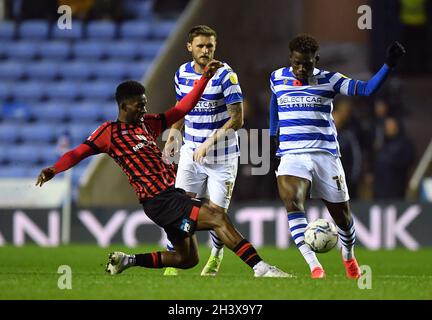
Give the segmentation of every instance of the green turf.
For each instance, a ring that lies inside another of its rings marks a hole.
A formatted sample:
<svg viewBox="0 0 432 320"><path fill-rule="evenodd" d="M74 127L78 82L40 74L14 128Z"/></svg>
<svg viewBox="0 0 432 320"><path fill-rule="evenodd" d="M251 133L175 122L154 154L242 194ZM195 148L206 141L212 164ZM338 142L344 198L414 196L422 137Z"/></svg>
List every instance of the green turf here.
<svg viewBox="0 0 432 320"><path fill-rule="evenodd" d="M368 251L360 248L356 250L358 261L362 264L369 265L372 270L372 289L358 289L357 281L346 280L339 253L335 250L318 256L328 275L325 280L311 280L306 266L297 249L280 250L268 247L259 249L259 252L264 259L286 271L294 273L298 278L291 279L253 278L253 272L231 252L226 250L220 273L216 278L205 278L198 276L210 251L205 247L200 248L201 261L198 266L190 270L182 270L179 277L164 277L161 270L138 268L129 269L120 275L112 277L104 274L104 267L108 253L113 250L122 250L135 253L158 249L154 246L126 249L121 247L101 248L89 245L45 248L27 246L20 248L6 246L0 248L0 299L199 299L367 299L432 299L432 249L424 249L414 252L400 249L392 251ZM58 277L57 270L60 265L69 265L72 270L72 290L61 290L57 288Z"/></svg>

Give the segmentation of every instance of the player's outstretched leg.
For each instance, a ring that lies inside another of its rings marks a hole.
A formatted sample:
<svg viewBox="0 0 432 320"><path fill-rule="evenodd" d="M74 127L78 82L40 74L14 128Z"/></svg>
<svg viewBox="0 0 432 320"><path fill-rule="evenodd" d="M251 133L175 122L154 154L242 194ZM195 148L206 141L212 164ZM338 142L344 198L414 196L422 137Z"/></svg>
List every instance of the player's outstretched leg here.
<svg viewBox="0 0 432 320"><path fill-rule="evenodd" d="M201 276L216 276L219 270L223 257L223 249L224 245L222 241L217 235L215 231L211 230L210 231L209 233L211 238L212 244L212 249L211 254L208 260L201 273Z"/></svg>
<svg viewBox="0 0 432 320"><path fill-rule="evenodd" d="M316 279L325 277L325 273L323 268L317 258L315 253L311 249L304 241L304 232L307 226L307 221L304 209L304 203L306 195L310 185L309 181L305 179L292 176L286 176L282 175L277 178L280 197L284 203L288 214L288 222L292 238L310 268L311 276L312 278Z"/></svg>
<svg viewBox="0 0 432 320"><path fill-rule="evenodd" d="M217 235L229 249L230 249L251 268L253 269L255 277L293 277L293 276L280 270L279 269L264 262L250 242L242 237L240 233L235 229L227 214L222 211L216 210L205 204L200 208L197 226L197 230L204 230L213 229Z"/></svg>
<svg viewBox="0 0 432 320"><path fill-rule="evenodd" d="M348 202L332 203L324 201L327 207L329 212L334 220L336 224L340 242L342 249L342 256L343 262L346 272L346 276L351 279L357 279L360 277L361 273L358 262L354 255L354 246L356 238L354 222Z"/></svg>

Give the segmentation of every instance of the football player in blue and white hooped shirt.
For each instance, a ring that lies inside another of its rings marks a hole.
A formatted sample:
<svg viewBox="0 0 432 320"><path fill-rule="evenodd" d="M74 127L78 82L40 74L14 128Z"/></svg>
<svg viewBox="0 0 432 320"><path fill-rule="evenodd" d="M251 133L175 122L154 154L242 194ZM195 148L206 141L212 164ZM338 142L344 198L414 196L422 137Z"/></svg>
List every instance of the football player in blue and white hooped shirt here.
<svg viewBox="0 0 432 320"><path fill-rule="evenodd" d="M220 68L208 84L200 100L193 110L181 121L172 126L163 152L168 156L173 156L178 149L178 140L175 135L184 127L184 142L181 148L176 181L176 187L184 189L191 197L208 198L210 206L227 213L237 173L239 152L238 139L236 131L243 126L243 97L236 73L224 62L224 67ZM176 97L179 102L193 87L195 82L200 78L206 64L214 57L217 37L216 32L208 26L200 25L192 28L188 36L187 49L192 55L193 60L180 66L175 74L175 83ZM214 231L210 231L213 248L211 255L201 274L205 276L216 276L223 256L223 244ZM166 275L177 274L177 270L170 268L165 271ZM169 243L167 248L173 247Z"/></svg>
<svg viewBox="0 0 432 320"><path fill-rule="evenodd" d="M315 68L319 58L318 53L319 45L313 37L303 34L294 38L290 43L290 55L291 67L280 68L271 74L270 83L272 94L270 105L270 137L275 138L279 132L278 148L276 154L281 160L276 173L279 192L287 210L289 226L293 239L309 266L312 278L324 278L325 273L315 254L304 241L304 231L307 225L304 208L305 199L309 192L311 197L322 199L336 224L342 249L342 255L347 277L356 279L360 277L360 268L354 255L355 229L349 205L349 197L344 178L344 171L341 164L336 130L332 115L332 102L337 94L352 96L369 96L377 90L405 52L404 48L397 41L388 47L385 65L367 82L351 79L337 72L330 72Z"/></svg>

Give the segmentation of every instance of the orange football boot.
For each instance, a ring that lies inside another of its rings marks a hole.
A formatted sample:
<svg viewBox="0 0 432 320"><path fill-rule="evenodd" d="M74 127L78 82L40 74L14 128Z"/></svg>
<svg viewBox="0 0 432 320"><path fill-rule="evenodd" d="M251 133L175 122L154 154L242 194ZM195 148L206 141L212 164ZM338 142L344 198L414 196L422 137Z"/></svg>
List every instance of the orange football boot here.
<svg viewBox="0 0 432 320"><path fill-rule="evenodd" d="M356 279L360 278L361 274L360 268L357 261L355 257L354 258L347 260L342 259L346 270L346 276L350 279Z"/></svg>
<svg viewBox="0 0 432 320"><path fill-rule="evenodd" d="M326 277L324 269L322 267L318 266L319 267L315 267L311 272L311 278L314 279L321 279Z"/></svg>

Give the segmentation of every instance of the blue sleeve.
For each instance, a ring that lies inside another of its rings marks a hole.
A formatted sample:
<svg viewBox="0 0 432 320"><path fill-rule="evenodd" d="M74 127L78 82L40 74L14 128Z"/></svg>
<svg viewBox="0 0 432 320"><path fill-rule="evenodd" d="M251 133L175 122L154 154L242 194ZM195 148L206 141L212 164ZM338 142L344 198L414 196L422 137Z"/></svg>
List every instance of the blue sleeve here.
<svg viewBox="0 0 432 320"><path fill-rule="evenodd" d="M356 85L349 89L352 91L350 95L361 96L370 96L376 92L384 82L391 70L385 63L382 68L368 81L367 82L363 81L356 81Z"/></svg>
<svg viewBox="0 0 432 320"><path fill-rule="evenodd" d="M270 114L269 115L269 124L270 136L277 136L278 130L279 119L278 118L278 107L276 95L273 93L271 97L269 109Z"/></svg>

